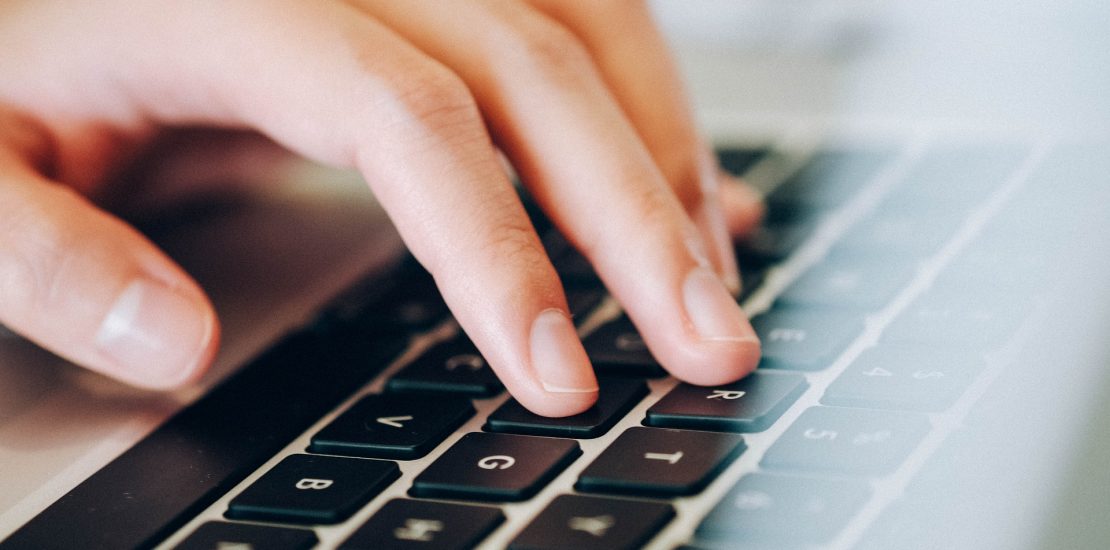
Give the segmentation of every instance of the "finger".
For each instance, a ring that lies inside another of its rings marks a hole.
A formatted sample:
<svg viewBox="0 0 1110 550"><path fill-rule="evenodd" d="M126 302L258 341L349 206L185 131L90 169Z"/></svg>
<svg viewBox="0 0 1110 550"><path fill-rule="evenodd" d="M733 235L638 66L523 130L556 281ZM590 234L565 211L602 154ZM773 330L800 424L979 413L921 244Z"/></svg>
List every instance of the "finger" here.
<svg viewBox="0 0 1110 550"><path fill-rule="evenodd" d="M480 113L463 81L380 24L343 5L290 2L275 12L268 1L254 7L265 13L233 11L241 17L218 35L244 35L228 50L243 54L264 51L265 66L237 66L232 69L250 74L217 82L232 91L242 109L233 114L301 151L335 164L358 166L416 257L430 270L457 318L514 396L532 411L552 417L583 412L596 400L597 382L571 321L559 280L497 158ZM214 66L227 65L223 48L204 61ZM228 18L221 4L220 18Z"/></svg>
<svg viewBox="0 0 1110 550"><path fill-rule="evenodd" d="M200 377L211 361L217 348L218 328L215 313L201 290L187 275L131 227L95 207L69 189L44 179L23 159L7 151L0 152L0 304L0 322L33 341L67 359L136 386L157 389L172 389Z"/></svg>
<svg viewBox="0 0 1110 550"><path fill-rule="evenodd" d="M702 239L637 135L611 97L584 48L560 25L522 4L507 2L396 2L364 0L357 3L459 74L470 86L494 134L539 203L591 261L637 325L657 358L676 376L695 383L716 384L733 380L754 369L759 347L751 327L717 275L709 267Z"/></svg>
<svg viewBox="0 0 1110 550"><path fill-rule="evenodd" d="M376 21L340 2L261 1L139 4L112 14L117 27L136 29L125 36L103 32L83 36L96 44L97 56L82 61L106 66L111 77L90 79L100 87L68 100L79 104L85 97L124 98L130 103L112 106L122 119L255 128L293 150L328 164L359 168L415 256L430 270L457 318L510 391L530 410L552 417L580 413L597 400L597 383L571 322L560 284L492 147L481 116L463 82ZM42 60L67 65L67 55ZM84 65L68 67L79 75L89 71ZM68 87L48 82L53 90ZM26 29L30 40L38 29Z"/></svg>
<svg viewBox="0 0 1110 550"><path fill-rule="evenodd" d="M766 207L763 196L759 191L745 182L721 171L719 176L720 184L719 194L722 207L729 234L734 238L741 238L750 234L761 222L765 213Z"/></svg>
<svg viewBox="0 0 1110 550"><path fill-rule="evenodd" d="M568 2L556 0L531 0L532 4L564 25L579 38L600 70L601 76L642 139L709 246L708 252L714 266L731 289L739 290L739 277L726 221L719 198L716 160L697 130L680 74L665 42L655 25L646 3L638 1L626 2Z"/></svg>

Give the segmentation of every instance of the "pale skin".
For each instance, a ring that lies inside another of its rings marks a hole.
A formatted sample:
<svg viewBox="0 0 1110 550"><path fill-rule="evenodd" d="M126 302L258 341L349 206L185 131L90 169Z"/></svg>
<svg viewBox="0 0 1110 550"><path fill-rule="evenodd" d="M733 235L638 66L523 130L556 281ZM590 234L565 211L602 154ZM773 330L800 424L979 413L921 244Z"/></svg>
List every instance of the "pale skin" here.
<svg viewBox="0 0 1110 550"><path fill-rule="evenodd" d="M565 416L584 411L597 399L597 379L570 322L564 293L498 157L502 151L545 212L590 260L665 368L679 379L708 386L735 381L752 370L759 359L759 341L731 294L740 285L729 237L756 224L762 209L757 193L721 173L696 130L674 65L644 3L636 1L476 0L240 0L70 2L49 0L8 0L0 9L0 323L77 364L141 388L172 389L199 379L210 364L219 344L219 321L201 288L151 242L99 204L113 192L113 177L148 140L167 128L199 125L256 132L312 160L360 171L417 259L433 274L451 310L513 395L538 415Z"/></svg>

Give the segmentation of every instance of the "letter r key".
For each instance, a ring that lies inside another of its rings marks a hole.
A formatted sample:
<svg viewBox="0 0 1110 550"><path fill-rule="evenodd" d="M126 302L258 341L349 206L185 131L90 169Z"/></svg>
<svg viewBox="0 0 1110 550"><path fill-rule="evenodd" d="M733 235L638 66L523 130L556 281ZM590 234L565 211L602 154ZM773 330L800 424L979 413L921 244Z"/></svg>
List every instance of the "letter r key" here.
<svg viewBox="0 0 1110 550"><path fill-rule="evenodd" d="M710 399L717 399L734 400L742 397L748 393L744 391L716 390L712 390L711 394L705 398Z"/></svg>

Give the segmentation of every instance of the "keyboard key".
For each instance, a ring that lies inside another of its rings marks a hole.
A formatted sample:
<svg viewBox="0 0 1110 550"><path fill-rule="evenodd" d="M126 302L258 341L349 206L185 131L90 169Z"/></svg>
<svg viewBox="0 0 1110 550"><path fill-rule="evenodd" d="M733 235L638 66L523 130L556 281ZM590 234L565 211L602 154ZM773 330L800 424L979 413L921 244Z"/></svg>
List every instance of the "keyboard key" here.
<svg viewBox="0 0 1110 550"><path fill-rule="evenodd" d="M884 258L891 254L902 254L917 258L927 257L935 253L952 238L964 220L964 213L949 208L921 209L909 212L886 208L880 203L877 211L851 228L834 246L830 254L835 256Z"/></svg>
<svg viewBox="0 0 1110 550"><path fill-rule="evenodd" d="M601 282L588 259L584 256L558 231L553 230L547 232L542 238L543 245L557 272L566 287L575 287L603 288Z"/></svg>
<svg viewBox="0 0 1110 550"><path fill-rule="evenodd" d="M561 418L552 418L536 415L527 410L514 399L510 399L489 416L484 430L492 432L575 438L595 438L604 434L648 393L648 389L643 380L611 378L601 380L598 402L585 412L574 416Z"/></svg>
<svg viewBox="0 0 1110 550"><path fill-rule="evenodd" d="M913 277L915 271L913 262L847 261L843 259L828 259L812 267L787 288L778 299L781 303L794 306L811 306L833 308L879 309L894 299Z"/></svg>
<svg viewBox="0 0 1110 550"><path fill-rule="evenodd" d="M637 549L642 547L675 516L674 510L669 504L577 495L562 495L555 498L510 544L510 550L537 550L573 548L577 550L602 550Z"/></svg>
<svg viewBox="0 0 1110 550"><path fill-rule="evenodd" d="M670 497L696 494L705 488L727 464L745 450L746 446L740 435L652 428L629 428L582 472L575 487L578 491L624 494L654 497Z"/></svg>
<svg viewBox="0 0 1110 550"><path fill-rule="evenodd" d="M601 304L606 295L605 291L600 288L576 288L572 287L565 290L569 311L572 317L576 323L580 323Z"/></svg>
<svg viewBox="0 0 1110 550"><path fill-rule="evenodd" d="M431 275L414 261L403 263L388 280L397 282L393 284L383 282L383 277L378 277L351 290L337 300L337 305L325 314L322 322L328 326L337 326L364 330L368 328L401 328L412 331L421 331L431 328L447 318L449 311Z"/></svg>
<svg viewBox="0 0 1110 550"><path fill-rule="evenodd" d="M657 377L667 374L651 354L643 340L629 319L623 316L600 327L585 338L583 344L594 366L599 372L620 375Z"/></svg>
<svg viewBox="0 0 1110 550"><path fill-rule="evenodd" d="M768 205L761 223L771 226L794 226L810 228L811 231L816 228L829 211L817 206L800 203L790 200L780 200L771 202L771 198L776 195L772 192L768 197Z"/></svg>
<svg viewBox="0 0 1110 550"><path fill-rule="evenodd" d="M927 418L917 414L831 407L814 407L805 411L763 456L762 465L768 469L813 472L831 472L867 475L880 475L895 471L931 428Z"/></svg>
<svg viewBox="0 0 1110 550"><path fill-rule="evenodd" d="M487 397L499 394L503 387L496 375L470 340L461 334L453 340L436 345L399 372L388 381L387 389L392 392L418 392L451 393L475 397Z"/></svg>
<svg viewBox="0 0 1110 550"><path fill-rule="evenodd" d="M803 376L793 374L756 371L736 383L715 387L704 387L685 384L678 385L648 410L645 424L649 426L698 430L738 432L758 432L766 429L786 411L808 386Z"/></svg>
<svg viewBox="0 0 1110 550"><path fill-rule="evenodd" d="M812 225L784 223L766 223L754 229L753 233L737 243L736 248L736 255L741 261L741 266L748 265L744 260L756 258L777 262L790 256L810 235L813 229Z"/></svg>
<svg viewBox="0 0 1110 550"><path fill-rule="evenodd" d="M730 147L717 150L717 154L720 165L722 169L736 176L742 176L752 167L768 155L770 149L762 148L748 148Z"/></svg>
<svg viewBox="0 0 1110 550"><path fill-rule="evenodd" d="M820 370L828 367L835 359L863 329L862 319L854 314L826 311L806 311L776 308L753 318L752 323L762 342L762 353L761 368L778 368L800 370Z"/></svg>
<svg viewBox="0 0 1110 550"><path fill-rule="evenodd" d="M755 472L742 478L712 510L698 528L696 536L707 541L761 541L771 543L809 543L813 544L827 542L839 533L869 499L871 489L862 481L785 476Z"/></svg>
<svg viewBox="0 0 1110 550"><path fill-rule="evenodd" d="M873 150L825 150L817 153L799 171L773 190L768 196L768 203L774 207L782 203L811 205L823 208L832 208L842 204L870 182L893 157L890 152Z"/></svg>
<svg viewBox="0 0 1110 550"><path fill-rule="evenodd" d="M982 369L984 361L979 354L940 350L930 348L883 345L865 352L832 383L821 399L822 404L835 406L924 411L940 411L946 409L961 395Z"/></svg>
<svg viewBox="0 0 1110 550"><path fill-rule="evenodd" d="M377 458L414 459L425 455L474 414L474 410L469 400L451 396L367 395L312 437L310 452Z"/></svg>
<svg viewBox="0 0 1110 550"><path fill-rule="evenodd" d="M902 550L925 550L943 547L950 548L968 547L969 541L966 537L966 521L978 521L965 514L966 505L956 506L910 506L902 499L886 508L870 526L854 550L885 550L891 548ZM946 503L955 503L951 496L945 495ZM938 525L944 525L944 529L937 529ZM947 521L938 523L942 519Z"/></svg>
<svg viewBox="0 0 1110 550"><path fill-rule="evenodd" d="M737 301L742 302L763 285L766 278L770 265L769 263L761 263L749 261L748 259L741 259L740 264L741 290Z"/></svg>
<svg viewBox="0 0 1110 550"><path fill-rule="evenodd" d="M992 144L945 144L931 147L913 166L897 187L891 191L886 202L892 209L907 210L919 210L924 206L942 206L946 208L972 208L982 203L988 195L1008 180L1028 155L1029 151L1023 146Z"/></svg>
<svg viewBox="0 0 1110 550"><path fill-rule="evenodd" d="M319 542L313 530L305 529L219 522L213 521L202 525L178 545L174 550L221 550L238 548L242 549L251 548L281 550L309 550Z"/></svg>
<svg viewBox="0 0 1110 550"><path fill-rule="evenodd" d="M1032 305L1018 296L1001 296L990 294L968 295L964 293L931 291L920 298L884 330L881 339L885 343L943 344L948 347L957 346L981 349L990 349L1003 345L1030 314Z"/></svg>
<svg viewBox="0 0 1110 550"><path fill-rule="evenodd" d="M399 469L395 463L385 461L305 455L293 455L284 459L232 500L225 514L228 518L314 524L333 524L343 521L376 496L399 476Z"/></svg>
<svg viewBox="0 0 1110 550"><path fill-rule="evenodd" d="M339 546L340 550L402 550L411 549L466 550L475 547L499 525L504 521L504 516L500 509L494 507L400 499L394 499L387 503L353 534Z"/></svg>
<svg viewBox="0 0 1110 550"><path fill-rule="evenodd" d="M1001 247L977 240L970 245L941 273L933 284L933 288L942 288L960 289L967 295L971 293L977 294L994 293L1008 296L1012 298L1042 294L1053 287L1052 281L1059 266L1047 260L1046 254L1024 253L1005 246Z"/></svg>
<svg viewBox="0 0 1110 550"><path fill-rule="evenodd" d="M416 497L445 498L509 502L529 499L582 453L578 445L574 440L487 433L468 433L415 479L409 494Z"/></svg>

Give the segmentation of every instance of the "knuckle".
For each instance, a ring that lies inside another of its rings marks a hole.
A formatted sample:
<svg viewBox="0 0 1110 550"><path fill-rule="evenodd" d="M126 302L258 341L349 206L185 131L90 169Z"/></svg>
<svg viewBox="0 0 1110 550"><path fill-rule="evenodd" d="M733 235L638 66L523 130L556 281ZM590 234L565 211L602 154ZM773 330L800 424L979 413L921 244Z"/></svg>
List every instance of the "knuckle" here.
<svg viewBox="0 0 1110 550"><path fill-rule="evenodd" d="M0 262L0 291L11 314L28 317L38 310L48 308L53 301L61 280L73 256L75 247L79 245L80 235L54 213L35 206L26 206L9 213L0 231L17 238L8 240ZM72 191L59 189L62 200L71 200Z"/></svg>
<svg viewBox="0 0 1110 550"><path fill-rule="evenodd" d="M483 240L483 253L490 262L503 263L507 262L511 263L514 269L523 272L526 278L534 280L549 269L549 262L530 225L514 220L503 220L489 228L488 233Z"/></svg>
<svg viewBox="0 0 1110 550"><path fill-rule="evenodd" d="M451 128L469 124L476 124L480 118L475 100L462 79L444 67L436 65L430 65L422 69L415 71L395 83L392 92L396 103L401 111L422 126L437 130Z"/></svg>
<svg viewBox="0 0 1110 550"><path fill-rule="evenodd" d="M674 196L670 189L659 186L648 186L641 190L632 197L632 204L639 218L635 221L638 227L671 227L673 221L674 203Z"/></svg>
<svg viewBox="0 0 1110 550"><path fill-rule="evenodd" d="M681 223L677 223L681 218L675 217L676 207L675 200L669 188L662 186L651 186L638 190L629 192L625 198L627 208L621 210L627 213L620 216L620 228L642 228L636 237L643 237L647 239L629 238L627 231L598 231L582 236L576 243L582 252L589 257L594 258L620 257L626 253L632 242L644 242L653 247L658 246L659 241L654 236L680 232Z"/></svg>
<svg viewBox="0 0 1110 550"><path fill-rule="evenodd" d="M702 172L696 158L688 153L665 153L658 161L660 168L678 200L687 212L693 212L699 207L704 199L701 177Z"/></svg>

